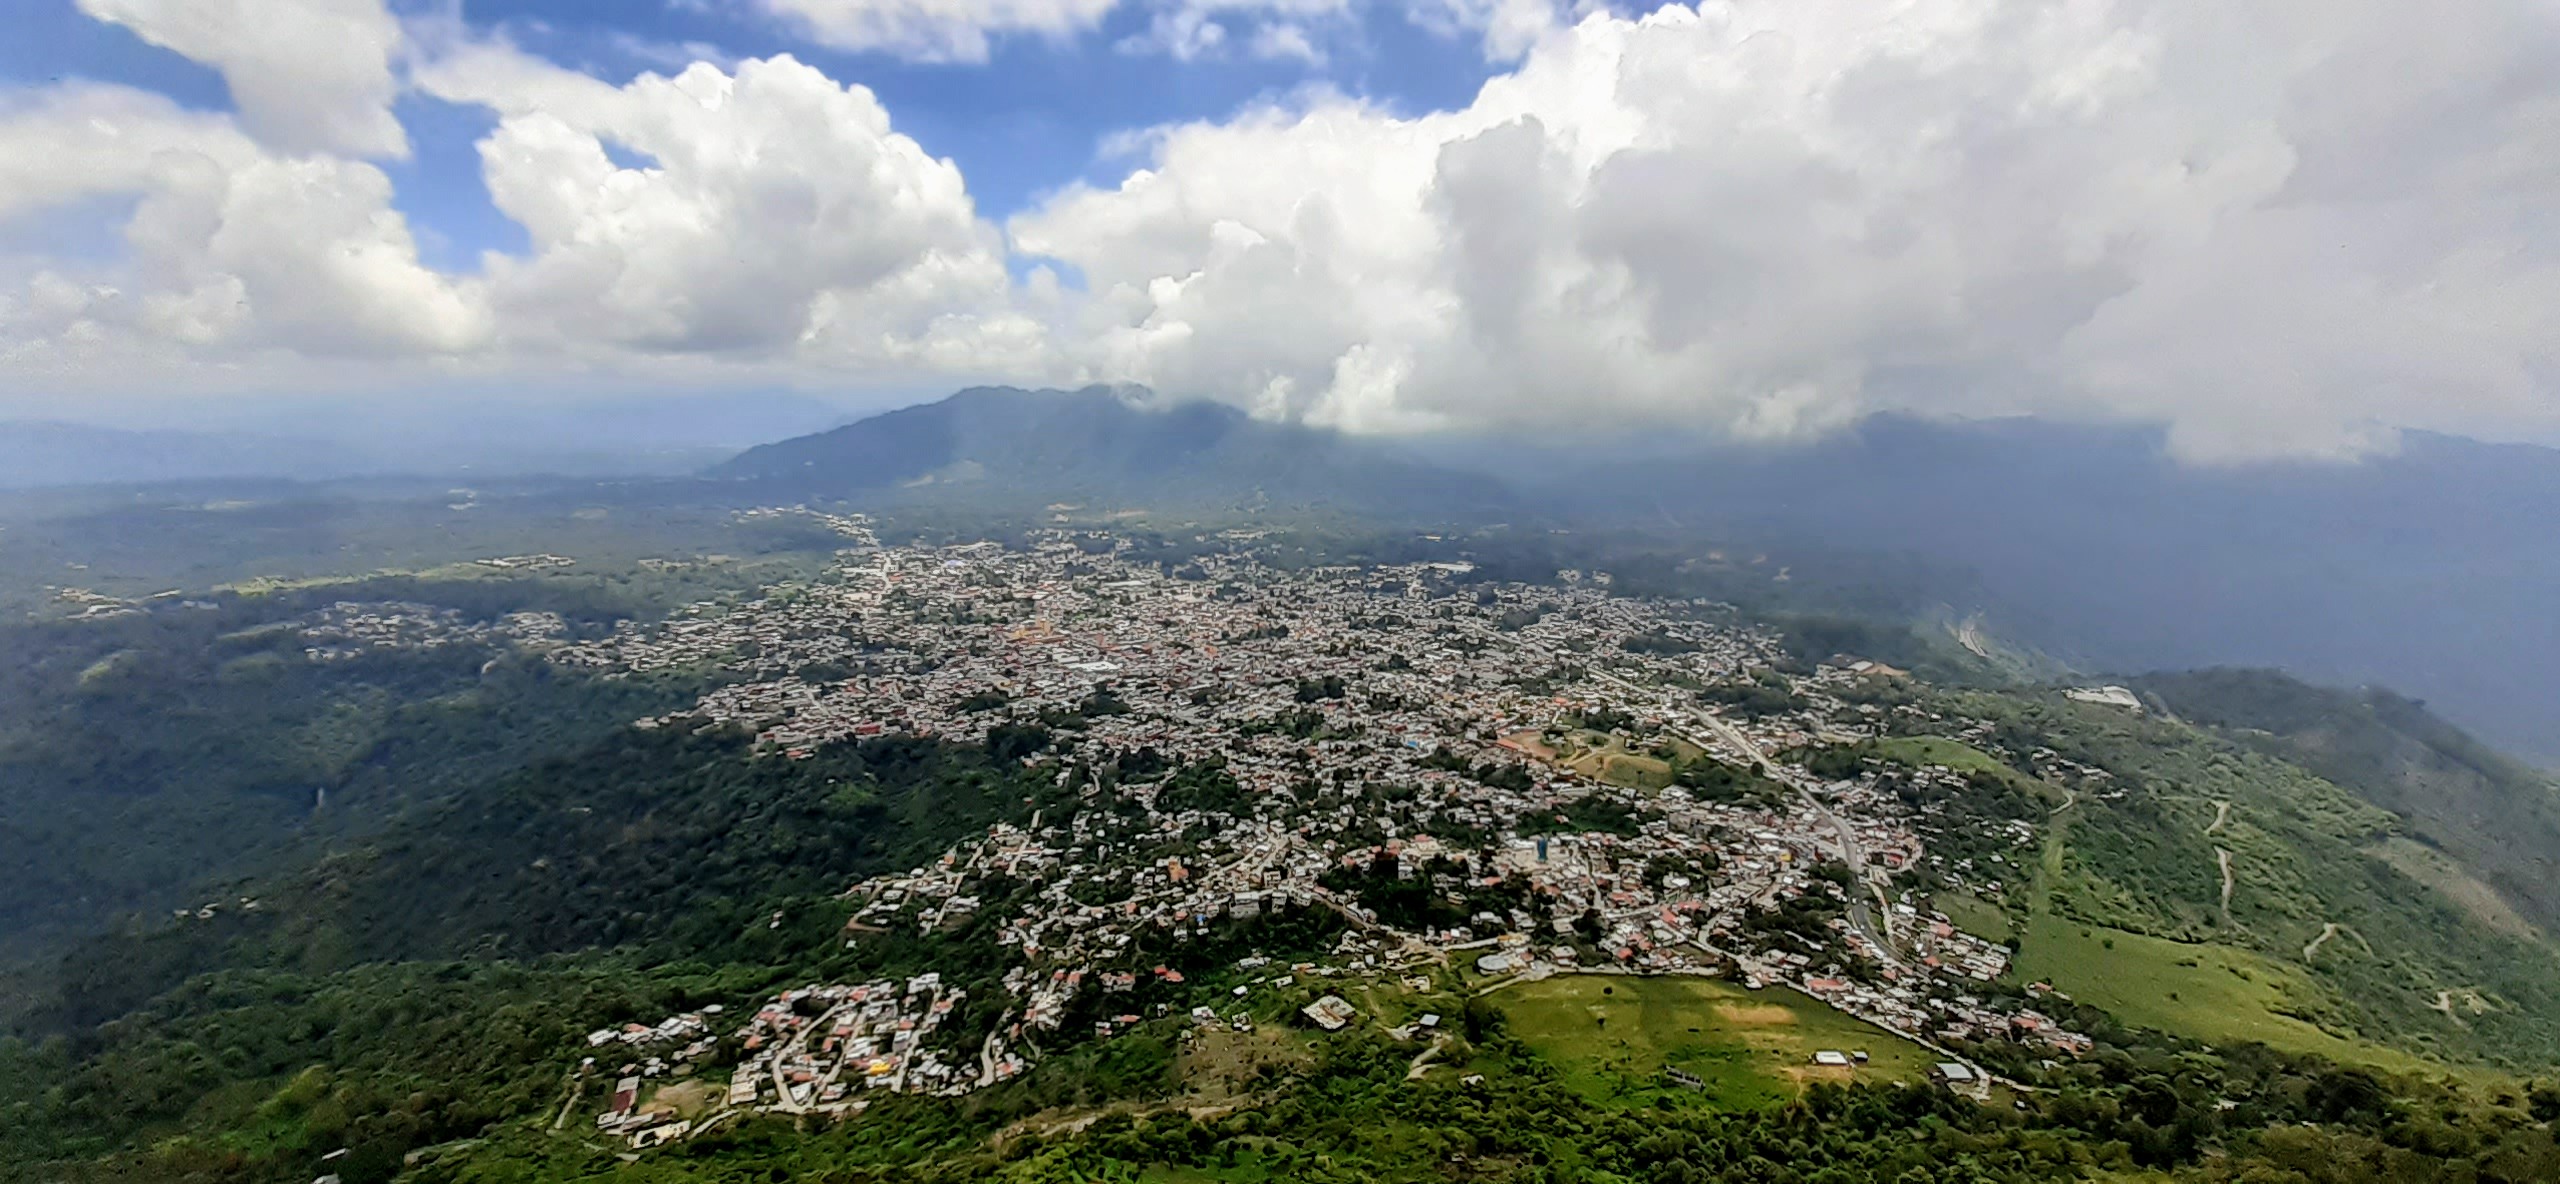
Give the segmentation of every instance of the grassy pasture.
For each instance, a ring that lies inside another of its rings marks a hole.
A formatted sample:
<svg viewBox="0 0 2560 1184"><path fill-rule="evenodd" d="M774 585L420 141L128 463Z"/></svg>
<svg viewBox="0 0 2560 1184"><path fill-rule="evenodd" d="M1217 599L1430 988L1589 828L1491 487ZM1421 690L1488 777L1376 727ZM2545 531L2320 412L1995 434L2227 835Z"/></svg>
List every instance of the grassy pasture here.
<svg viewBox="0 0 2560 1184"><path fill-rule="evenodd" d="M1933 1059L1927 1051L1807 997L1781 988L1754 992L1721 981L1695 978L1579 975L1520 985L1496 996L1519 1038L1562 1069L1567 1083L1590 1100L1613 1104L1642 1104L1658 1096L1689 1097L1693 1092L1670 1084L1660 1076L1665 1067L1682 1069L1707 1082L1696 1094L1719 1106L1759 1106L1790 1100L1812 1081L1921 1081ZM1868 1051L1870 1064L1854 1068L1815 1067L1810 1061L1815 1050Z"/></svg>

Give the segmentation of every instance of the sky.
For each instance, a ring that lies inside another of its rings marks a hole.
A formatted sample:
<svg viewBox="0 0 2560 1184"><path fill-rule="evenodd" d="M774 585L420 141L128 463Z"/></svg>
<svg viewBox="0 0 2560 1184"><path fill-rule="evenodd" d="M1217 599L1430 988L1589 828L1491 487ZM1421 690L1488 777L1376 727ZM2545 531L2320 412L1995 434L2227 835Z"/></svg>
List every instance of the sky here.
<svg viewBox="0 0 2560 1184"><path fill-rule="evenodd" d="M0 417L196 422L278 406L567 401L621 393L805 392L851 408L891 406L975 383L1124 383L1358 432L1660 430L1745 440L1802 440L1883 411L2158 424L2173 454L2204 465L2386 453L2405 429L2560 443L2560 3L2510 0L2433 7L2375 0L1773 0L1685 5L1519 0L16 0L0 50Z"/></svg>

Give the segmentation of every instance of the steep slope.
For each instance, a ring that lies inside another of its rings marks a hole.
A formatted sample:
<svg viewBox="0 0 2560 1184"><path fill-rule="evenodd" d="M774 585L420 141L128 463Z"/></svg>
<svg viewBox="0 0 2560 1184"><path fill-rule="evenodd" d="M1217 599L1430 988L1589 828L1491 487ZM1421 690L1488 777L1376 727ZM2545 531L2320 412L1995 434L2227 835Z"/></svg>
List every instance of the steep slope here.
<svg viewBox="0 0 2560 1184"><path fill-rule="evenodd" d="M150 921L83 943L60 962L58 993L26 1021L37 1030L80 1031L133 1009L200 972L267 968L319 974L362 964L466 957L519 959L598 948L739 962L811 945L812 932L768 926L767 909L805 898L823 898L859 875L919 863L964 833L1012 813L1044 783L985 749L901 736L830 746L810 760L754 759L749 737L716 729L620 729L574 752L483 781L358 840L302 850L299 865L241 884L257 908L222 899L206 914Z"/></svg>
<svg viewBox="0 0 2560 1184"><path fill-rule="evenodd" d="M688 699L685 685L587 679L561 673L483 633L428 650L371 652L325 662L306 658L305 614L339 599L432 598L477 609L479 621L522 610L557 612L601 631L617 611L602 600L521 580L448 584L388 579L82 621L0 625L0 732L0 864L15 870L23 890L0 895L0 958L30 954L91 933L125 914L199 905L202 879L247 874L325 839L367 833L408 808L532 760L574 752L635 716Z"/></svg>
<svg viewBox="0 0 2560 1184"><path fill-rule="evenodd" d="M2301 1052L2414 1068L2422 1057L2535 1072L2560 1060L2560 950L2527 925L2504 923L2463 899L2464 865L2425 846L2421 831L2282 755L2161 714L2073 701L2054 691L1920 692L1902 735L1864 750L1900 764L1959 767L1962 784L1923 792L1924 807L1945 819L1928 832L1965 908L1975 898L1998 903L2007 916L1995 923L2018 941L2015 984L2043 981L2132 1023L2219 1042L2259 1041ZM2425 852L2429 866L2414 865L2402 852Z"/></svg>
<svg viewBox="0 0 2560 1184"><path fill-rule="evenodd" d="M2560 789L2549 778L2498 753L2429 712L2424 705L2382 689L2348 691L2310 686L2277 671L2219 669L2147 676L2137 683L2190 722L2212 726L2253 747L2299 764L2400 818L2420 841L2478 876L2503 901L2544 932L2560 931ZM2416 875L2438 864L2420 852L2398 850L2390 853Z"/></svg>
<svg viewBox="0 0 2560 1184"><path fill-rule="evenodd" d="M836 429L759 446L707 471L707 477L750 484L761 494L895 500L939 499L978 504L1021 504L1063 500L1134 504L1327 507L1384 514L1440 515L1502 508L1509 498L1492 479L1425 466L1330 431L1258 421L1229 406L1204 403L1145 406L1110 388L1093 387L1071 392L974 387L939 401L893 411Z"/></svg>

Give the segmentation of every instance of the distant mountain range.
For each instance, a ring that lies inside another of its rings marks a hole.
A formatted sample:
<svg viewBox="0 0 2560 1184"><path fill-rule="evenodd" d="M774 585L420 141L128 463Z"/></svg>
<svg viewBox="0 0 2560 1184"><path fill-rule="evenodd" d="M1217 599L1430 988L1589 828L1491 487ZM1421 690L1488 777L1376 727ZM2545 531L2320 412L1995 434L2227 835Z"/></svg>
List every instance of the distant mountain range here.
<svg viewBox="0 0 2560 1184"><path fill-rule="evenodd" d="M705 474L786 495L951 500L982 503L1093 502L1154 508L1371 509L1424 516L1503 512L1513 501L1492 477L1418 463L1382 447L1323 429L1259 421L1227 405L1195 402L1152 407L1141 392L1092 387L1074 391L973 388L936 402L892 411L835 429L752 448Z"/></svg>
<svg viewBox="0 0 2560 1184"><path fill-rule="evenodd" d="M391 405L291 401L243 407L219 419L219 427L181 425L140 429L33 420L0 421L0 489L133 485L237 479L332 480L389 476L487 479L514 476L670 476L688 474L752 444L790 433L818 430L849 418L843 408L822 400L787 393L749 392L720 396L653 396L563 401L418 400Z"/></svg>

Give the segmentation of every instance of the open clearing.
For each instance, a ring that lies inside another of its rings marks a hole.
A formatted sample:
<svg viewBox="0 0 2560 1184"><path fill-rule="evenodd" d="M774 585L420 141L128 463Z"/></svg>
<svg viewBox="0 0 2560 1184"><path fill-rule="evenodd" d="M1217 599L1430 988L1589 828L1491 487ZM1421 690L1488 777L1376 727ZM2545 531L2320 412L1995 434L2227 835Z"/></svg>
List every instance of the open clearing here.
<svg viewBox="0 0 2560 1184"><path fill-rule="evenodd" d="M1873 750L1878 757L1913 767L1942 766L1959 773L1981 773L1996 777L2022 792L2049 802L2058 801L2065 792L2041 780L2022 774L1983 750L1960 741L1939 737L1902 736L1875 740Z"/></svg>
<svg viewBox="0 0 2560 1184"><path fill-rule="evenodd" d="M1558 751L1545 742L1542 733L1536 729L1525 729L1502 736L1500 741L1539 761L1552 762L1558 759Z"/></svg>
<svg viewBox="0 0 2560 1184"><path fill-rule="evenodd" d="M1251 1033L1237 1033L1222 1025L1207 1025L1194 1029L1195 1037L1176 1057L1176 1075L1186 1088L1186 1100L1198 1104L1230 1103L1251 1096L1265 1065L1293 1071L1303 1069L1314 1061L1304 1040L1295 1037L1286 1029L1275 1025L1261 1027Z"/></svg>
<svg viewBox="0 0 2560 1184"><path fill-rule="evenodd" d="M1619 737L1597 732L1585 731L1568 734L1550 746L1536 731L1516 733L1504 738L1527 754L1596 781L1627 788L1658 789L1672 784L1673 770L1668 761L1646 754L1630 751Z"/></svg>
<svg viewBox="0 0 2560 1184"><path fill-rule="evenodd" d="M1904 736L1886 738L1875 742L1877 756L1912 766L1942 766L1958 772L1985 772L2003 775L2014 775L2014 771L1991 755L1966 743L1945 738Z"/></svg>
<svg viewBox="0 0 2560 1184"><path fill-rule="evenodd" d="M1517 1035L1563 1071L1566 1083L1589 1099L1603 1103L1642 1104L1657 1096L1689 1096L1693 1093L1661 1078L1665 1067L1683 1070L1706 1082L1695 1094L1721 1106L1759 1106L1791 1100L1811 1081L1921 1081L1933 1059L1927 1051L1805 996L1781 988L1752 992L1722 981L1693 978L1575 975L1526 984L1495 995ZM1817 1050L1869 1052L1870 1064L1854 1068L1815 1067L1810 1061Z"/></svg>
<svg viewBox="0 0 2560 1184"><path fill-rule="evenodd" d="M657 1090L645 1105L641 1107L644 1111L671 1113L688 1119L700 1117L709 1109L714 1097L714 1087L706 1081L698 1078L668 1084Z"/></svg>

